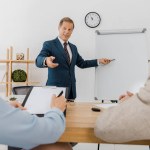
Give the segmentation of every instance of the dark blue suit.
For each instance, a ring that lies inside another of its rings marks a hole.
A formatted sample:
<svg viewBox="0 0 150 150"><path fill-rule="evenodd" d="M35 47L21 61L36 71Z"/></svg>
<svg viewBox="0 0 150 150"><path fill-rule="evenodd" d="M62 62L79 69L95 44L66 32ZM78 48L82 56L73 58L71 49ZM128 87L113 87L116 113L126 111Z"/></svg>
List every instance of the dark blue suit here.
<svg viewBox="0 0 150 150"><path fill-rule="evenodd" d="M76 46L70 43L68 43L71 49L72 53L72 57L71 64L68 64L67 59L67 57L62 45L61 44L58 38L55 39L50 41L48 41L44 42L43 47L40 53L37 57L36 59L36 63L37 67L43 68L44 66L43 64L45 57L54 56L55 58L54 62L59 64L59 66L55 68L48 68L48 79L46 85L62 87L68 87L69 91L68 89L69 96L68 99L75 99L76 97L76 88L75 69L75 65L76 65L81 68L85 68L98 66L97 65L97 60L84 60L79 54Z"/></svg>

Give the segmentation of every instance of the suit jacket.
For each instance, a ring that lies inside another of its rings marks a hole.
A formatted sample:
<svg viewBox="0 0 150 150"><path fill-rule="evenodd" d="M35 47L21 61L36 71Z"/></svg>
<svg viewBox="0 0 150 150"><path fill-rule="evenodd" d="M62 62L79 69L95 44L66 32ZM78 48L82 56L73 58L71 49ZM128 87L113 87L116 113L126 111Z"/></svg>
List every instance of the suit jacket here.
<svg viewBox="0 0 150 150"><path fill-rule="evenodd" d="M106 141L114 143L129 142L127 141L139 140L150 139L150 77L149 77L144 87L140 89L138 93L131 97L127 100L119 104L118 106L109 108L109 109L103 111L98 118L96 122L95 129L95 135L100 138Z"/></svg>
<svg viewBox="0 0 150 150"><path fill-rule="evenodd" d="M97 60L84 60L79 54L76 46L70 43L68 43L71 49L72 53L72 59L71 64L68 64L67 59L67 57L63 47L58 38L55 39L50 41L48 41L44 42L43 47L40 53L37 57L36 59L36 63L37 67L43 68L44 67L43 63L45 58L50 56L54 56L55 58L54 62L59 64L59 66L55 68L48 68L48 77L46 85L62 87L68 87L70 91L71 87L72 89L72 97L69 97L75 99L76 97L76 88L75 69L75 65L76 65L81 68L85 68L98 66L97 65ZM70 92L69 90L68 92Z"/></svg>

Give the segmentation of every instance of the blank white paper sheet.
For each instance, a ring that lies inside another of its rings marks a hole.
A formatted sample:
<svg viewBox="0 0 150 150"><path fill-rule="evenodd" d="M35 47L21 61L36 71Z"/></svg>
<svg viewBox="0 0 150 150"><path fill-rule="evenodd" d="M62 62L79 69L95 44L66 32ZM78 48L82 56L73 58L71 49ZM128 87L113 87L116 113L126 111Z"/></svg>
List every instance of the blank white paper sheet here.
<svg viewBox="0 0 150 150"><path fill-rule="evenodd" d="M28 112L32 114L44 114L48 111L50 110L50 105L52 97L53 94L57 95L55 96L59 95L60 92L63 91L63 94L61 95L65 96L66 88L64 87L55 87L45 86L43 87L33 87L33 88L28 97L24 107L26 107Z"/></svg>

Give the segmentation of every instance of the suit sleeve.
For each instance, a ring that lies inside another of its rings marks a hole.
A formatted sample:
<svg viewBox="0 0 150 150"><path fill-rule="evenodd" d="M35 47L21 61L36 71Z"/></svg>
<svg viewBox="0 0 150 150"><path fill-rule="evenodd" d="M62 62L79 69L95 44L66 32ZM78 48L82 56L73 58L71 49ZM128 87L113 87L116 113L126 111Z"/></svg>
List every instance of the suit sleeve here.
<svg viewBox="0 0 150 150"><path fill-rule="evenodd" d="M36 146L41 144L54 143L58 140L64 131L65 127L65 119L63 114L59 109L55 108L46 113L45 116L40 118L34 115L31 115L25 111L22 111L18 109L14 108L8 104L7 104L0 99L0 121L1 119L0 128L0 134L1 132L0 140L2 144L10 145L11 146L18 147L26 149L30 149Z"/></svg>
<svg viewBox="0 0 150 150"><path fill-rule="evenodd" d="M79 53L77 51L77 59L76 64L78 67L83 69L84 68L94 67L98 66L97 61L97 59L89 60L85 60L81 57Z"/></svg>
<svg viewBox="0 0 150 150"><path fill-rule="evenodd" d="M47 57L51 56L50 50L50 46L51 47L49 42L48 41L44 42L44 43L41 51L37 57L35 62L37 67L42 68L46 67L44 65L44 61L46 58Z"/></svg>
<svg viewBox="0 0 150 150"><path fill-rule="evenodd" d="M115 143L119 143L137 140L150 139L150 127L149 129L150 121L149 117L150 113L150 78L149 78L145 85L145 87L141 88L138 93L131 97L127 100L115 107L113 107L103 111L97 119L94 131L96 136L101 139L105 141Z"/></svg>

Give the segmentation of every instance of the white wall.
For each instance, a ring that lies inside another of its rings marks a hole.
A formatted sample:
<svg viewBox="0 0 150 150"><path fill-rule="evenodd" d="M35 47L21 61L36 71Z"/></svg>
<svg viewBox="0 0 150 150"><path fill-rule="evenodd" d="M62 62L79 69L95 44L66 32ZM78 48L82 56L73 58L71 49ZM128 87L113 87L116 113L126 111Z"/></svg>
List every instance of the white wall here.
<svg viewBox="0 0 150 150"><path fill-rule="evenodd" d="M6 54L6 48L13 46L16 52L25 52L26 48L30 48L31 58L34 59L40 51L44 41L54 38L58 35L58 24L60 19L65 16L71 17L75 23L75 28L72 36L70 39L70 41L78 46L79 53L86 59L96 58L94 53L95 43L95 30L98 29L116 29L137 28L141 28L146 27L148 30L148 42L150 46L150 0L112 0L114 1L106 0L94 0L90 1L84 0L77 0L73 1L67 0L54 0L56 1L44 0L0 0L0 59L4 58ZM94 68L81 70L81 69L76 68L77 88L77 99L89 100L94 98ZM95 29L90 29L85 25L84 20L85 15L90 11L94 11L98 12L101 16L102 20L100 26ZM47 76L47 69L36 69L34 72L32 68L31 73L32 74L31 79L37 80L42 82L42 84L45 84ZM0 79L5 70L5 66L0 66ZM2 93L3 88L0 88Z"/></svg>

